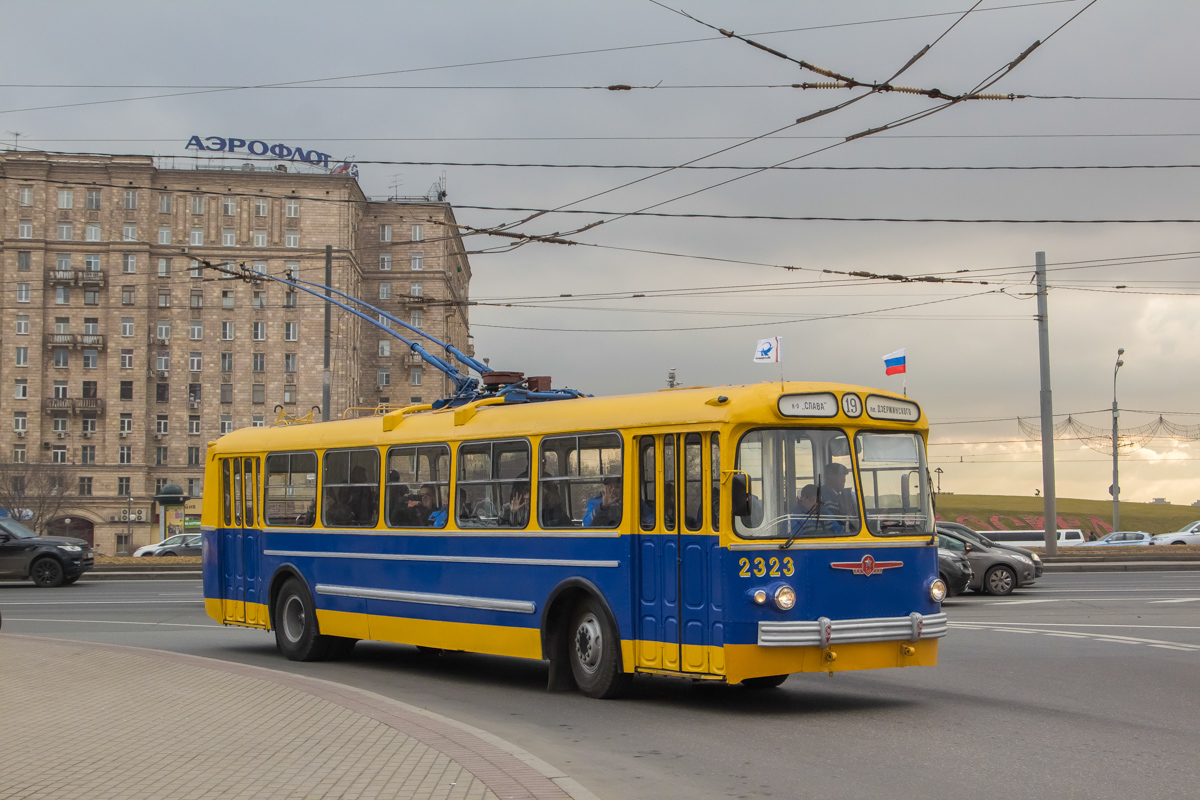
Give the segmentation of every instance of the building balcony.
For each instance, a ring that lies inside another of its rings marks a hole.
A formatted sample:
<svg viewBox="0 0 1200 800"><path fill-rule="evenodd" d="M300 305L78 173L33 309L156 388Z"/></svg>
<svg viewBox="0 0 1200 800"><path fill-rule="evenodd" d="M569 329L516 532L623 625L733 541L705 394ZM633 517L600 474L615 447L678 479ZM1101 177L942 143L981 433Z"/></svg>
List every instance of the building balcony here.
<svg viewBox="0 0 1200 800"><path fill-rule="evenodd" d="M83 334L76 337L80 347L90 348L105 349L106 345L106 335L102 334Z"/></svg>
<svg viewBox="0 0 1200 800"><path fill-rule="evenodd" d="M99 288L103 288L106 284L106 272L102 270L85 270L76 270L77 281L82 286L87 286Z"/></svg>
<svg viewBox="0 0 1200 800"><path fill-rule="evenodd" d="M67 411L73 414L84 412L93 412L100 416L106 409L106 401L101 398L55 398L48 398L43 401L43 409L45 413Z"/></svg>
<svg viewBox="0 0 1200 800"><path fill-rule="evenodd" d="M43 403L43 409L46 412L61 411L72 411L74 406L72 400L68 398L46 398Z"/></svg>
<svg viewBox="0 0 1200 800"><path fill-rule="evenodd" d="M45 333L46 348L67 347L76 347L76 335L68 333Z"/></svg>
<svg viewBox="0 0 1200 800"><path fill-rule="evenodd" d="M49 269L47 272L47 282L53 284L75 284L75 270L69 269Z"/></svg>
<svg viewBox="0 0 1200 800"><path fill-rule="evenodd" d="M73 400L75 412L94 412L101 415L105 412L106 402L103 398L76 398Z"/></svg>

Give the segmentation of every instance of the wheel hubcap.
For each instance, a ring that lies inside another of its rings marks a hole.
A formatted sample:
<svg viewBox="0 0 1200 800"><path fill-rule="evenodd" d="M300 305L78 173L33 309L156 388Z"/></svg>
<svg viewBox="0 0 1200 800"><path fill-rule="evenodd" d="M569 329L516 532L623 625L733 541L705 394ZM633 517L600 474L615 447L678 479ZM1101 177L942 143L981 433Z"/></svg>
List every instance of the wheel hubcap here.
<svg viewBox="0 0 1200 800"><path fill-rule="evenodd" d="M291 595L285 603L283 614L283 631L287 639L291 642L299 642L303 635L305 626L305 615L303 603L297 595Z"/></svg>
<svg viewBox="0 0 1200 800"><path fill-rule="evenodd" d="M994 572L991 577L990 584L991 588L998 593L1002 593L1007 591L1011 588L1012 582L1012 575L1006 570L1001 569Z"/></svg>
<svg viewBox="0 0 1200 800"><path fill-rule="evenodd" d="M603 654L603 642L600 623L594 614L588 613L579 622L574 640L576 658L581 668L588 674L595 673L601 662Z"/></svg>

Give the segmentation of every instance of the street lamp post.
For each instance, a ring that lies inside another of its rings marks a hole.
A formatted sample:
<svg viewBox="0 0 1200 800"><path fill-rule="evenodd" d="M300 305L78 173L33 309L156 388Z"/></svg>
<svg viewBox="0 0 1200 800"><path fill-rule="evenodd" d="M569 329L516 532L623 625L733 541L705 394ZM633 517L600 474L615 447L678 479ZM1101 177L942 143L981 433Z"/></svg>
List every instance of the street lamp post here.
<svg viewBox="0 0 1200 800"><path fill-rule="evenodd" d="M934 470L937 476L937 488L936 493L940 495L940 479L943 472L942 468L939 467Z"/></svg>
<svg viewBox="0 0 1200 800"><path fill-rule="evenodd" d="M1117 359L1114 366L1112 420L1113 473L1111 491L1113 502L1113 531L1119 530L1119 489L1118 453L1119 438L1118 425L1119 413L1116 390L1117 384L1117 373L1124 363L1121 357L1125 351L1120 347L1117 352Z"/></svg>

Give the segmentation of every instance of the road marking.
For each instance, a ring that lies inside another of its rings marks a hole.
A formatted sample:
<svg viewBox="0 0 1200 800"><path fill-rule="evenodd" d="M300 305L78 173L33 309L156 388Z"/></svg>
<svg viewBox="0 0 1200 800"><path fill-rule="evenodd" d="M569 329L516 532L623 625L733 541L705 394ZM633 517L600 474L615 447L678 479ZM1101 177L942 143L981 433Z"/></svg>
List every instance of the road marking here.
<svg viewBox="0 0 1200 800"><path fill-rule="evenodd" d="M1157 648L1191 652L1193 648L1170 645L1158 644L1152 644L1149 646Z"/></svg>
<svg viewBox="0 0 1200 800"><path fill-rule="evenodd" d="M1099 635L1040 630L1034 628L1029 631L1049 636L1068 638L1084 638L1099 642L1138 644L1189 652L1200 652L1200 645L1194 645L1183 643L1133 637L1125 637L1112 634ZM988 623L972 623L950 622L950 625L968 630L974 630L998 632L1011 632L1013 628L995 627Z"/></svg>
<svg viewBox="0 0 1200 800"><path fill-rule="evenodd" d="M1064 623L1033 621L1012 622L1008 621L962 620L964 621L952 621L948 624L955 625L1021 626L1035 625L1042 627L1068 627L1072 628L1085 627L1100 627L1134 629L1200 630L1200 626L1153 625L1125 624L1111 623L1107 624L1099 623Z"/></svg>
<svg viewBox="0 0 1200 800"><path fill-rule="evenodd" d="M228 628L216 622L210 624L198 624L150 622L92 620L51 619L33 618L15 618L9 617L6 622L33 622L97 624L134 625L209 628Z"/></svg>
<svg viewBox="0 0 1200 800"><path fill-rule="evenodd" d="M1153 604L1173 604L1195 602L1200 602L1200 597L1196 598L1181 598L1161 600L1152 600L1147 602Z"/></svg>
<svg viewBox="0 0 1200 800"><path fill-rule="evenodd" d="M1042 603L1061 602L1061 599L1057 598L1051 599L1032 599L1010 600L993 601L990 605L1012 605L1035 604Z"/></svg>

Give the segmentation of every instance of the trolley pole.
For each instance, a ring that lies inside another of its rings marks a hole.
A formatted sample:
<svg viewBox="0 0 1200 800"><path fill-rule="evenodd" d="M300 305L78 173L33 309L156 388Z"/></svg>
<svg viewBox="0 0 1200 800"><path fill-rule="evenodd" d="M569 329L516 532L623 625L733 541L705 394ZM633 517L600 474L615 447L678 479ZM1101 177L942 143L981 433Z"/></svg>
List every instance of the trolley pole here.
<svg viewBox="0 0 1200 800"><path fill-rule="evenodd" d="M327 301L324 310L324 355L322 381L322 421L329 421L330 417L331 389L331 333L332 303ZM325 298L331 298L330 288L332 282L332 246L327 244L325 252Z"/></svg>
<svg viewBox="0 0 1200 800"><path fill-rule="evenodd" d="M1048 330L1048 312L1045 253L1040 251L1035 254L1037 290L1037 314L1039 339L1041 431L1042 445L1045 552L1047 556L1057 556L1057 522L1055 488L1053 437L1054 436Z"/></svg>

